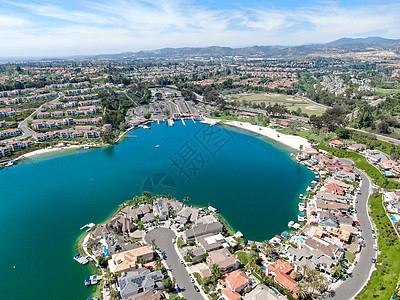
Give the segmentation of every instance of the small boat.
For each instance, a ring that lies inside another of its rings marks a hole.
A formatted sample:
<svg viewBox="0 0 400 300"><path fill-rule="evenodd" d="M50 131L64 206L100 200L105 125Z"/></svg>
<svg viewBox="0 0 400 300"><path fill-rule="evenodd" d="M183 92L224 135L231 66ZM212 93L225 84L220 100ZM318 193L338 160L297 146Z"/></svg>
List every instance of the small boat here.
<svg viewBox="0 0 400 300"><path fill-rule="evenodd" d="M7 162L7 163L3 165L6 167L10 167L14 165L12 162Z"/></svg>
<svg viewBox="0 0 400 300"><path fill-rule="evenodd" d="M302 194L300 194L299 197L299 199L304 199L304 195Z"/></svg>
<svg viewBox="0 0 400 300"><path fill-rule="evenodd" d="M298 217L298 221L300 222L304 222L306 220L306 216L303 214L299 214Z"/></svg>
<svg viewBox="0 0 400 300"><path fill-rule="evenodd" d="M214 213L219 213L219 210L211 206L208 206L208 210L209 210Z"/></svg>
<svg viewBox="0 0 400 300"><path fill-rule="evenodd" d="M85 280L85 286L90 286L91 285L91 281L89 277L86 277Z"/></svg>
<svg viewBox="0 0 400 300"><path fill-rule="evenodd" d="M83 149L85 149L85 150L90 148L88 147L90 146L84 146Z"/></svg>
<svg viewBox="0 0 400 300"><path fill-rule="evenodd" d="M296 223L294 221L290 221L288 224L288 227L290 228Z"/></svg>
<svg viewBox="0 0 400 300"><path fill-rule="evenodd" d="M161 146L159 145L154 146L157 148L158 148Z"/></svg>

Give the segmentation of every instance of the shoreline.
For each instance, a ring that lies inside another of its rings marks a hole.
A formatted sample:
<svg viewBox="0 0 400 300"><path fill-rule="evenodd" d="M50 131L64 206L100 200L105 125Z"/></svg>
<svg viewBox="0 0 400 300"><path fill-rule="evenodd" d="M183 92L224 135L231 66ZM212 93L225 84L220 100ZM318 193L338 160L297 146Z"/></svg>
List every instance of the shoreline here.
<svg viewBox="0 0 400 300"><path fill-rule="evenodd" d="M251 124L246 122L232 121L225 121L221 123L226 125L243 129L259 134L269 139L277 142L296 150L300 150L300 146L307 148L312 147L308 140L302 137L280 133L274 129Z"/></svg>
<svg viewBox="0 0 400 300"><path fill-rule="evenodd" d="M78 145L62 146L60 147L54 146L50 148L49 147L28 152L14 159L16 161L23 160L40 155L46 154L58 151L65 150L77 150L85 147L94 148L98 148L103 146L98 145L94 146L92 145L84 144L82 145Z"/></svg>

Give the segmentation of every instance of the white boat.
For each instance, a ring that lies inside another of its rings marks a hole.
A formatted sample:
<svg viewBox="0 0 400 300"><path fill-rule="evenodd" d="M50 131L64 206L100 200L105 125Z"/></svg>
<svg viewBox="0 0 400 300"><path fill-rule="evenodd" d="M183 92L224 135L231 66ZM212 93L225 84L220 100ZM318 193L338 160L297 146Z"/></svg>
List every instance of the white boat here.
<svg viewBox="0 0 400 300"><path fill-rule="evenodd" d="M304 199L304 195L302 194L300 194L299 197L299 199Z"/></svg>
<svg viewBox="0 0 400 300"><path fill-rule="evenodd" d="M7 163L3 165L6 167L10 167L14 165L12 162L7 162Z"/></svg>
<svg viewBox="0 0 400 300"><path fill-rule="evenodd" d="M83 149L87 150L88 148L89 150L89 146L84 146Z"/></svg>
<svg viewBox="0 0 400 300"><path fill-rule="evenodd" d="M157 148L158 148L161 146L159 145L154 146Z"/></svg>
<svg viewBox="0 0 400 300"><path fill-rule="evenodd" d="M305 204L303 203L299 203L298 206L300 212L303 212L305 209Z"/></svg>
<svg viewBox="0 0 400 300"><path fill-rule="evenodd" d="M211 212L218 213L219 211L219 210L211 206L208 206L208 208Z"/></svg>
<svg viewBox="0 0 400 300"><path fill-rule="evenodd" d="M288 227L290 228L296 223L294 221L290 221L288 224Z"/></svg>
<svg viewBox="0 0 400 300"><path fill-rule="evenodd" d="M173 127L174 125L174 120L173 119L169 119L167 120L168 126Z"/></svg>

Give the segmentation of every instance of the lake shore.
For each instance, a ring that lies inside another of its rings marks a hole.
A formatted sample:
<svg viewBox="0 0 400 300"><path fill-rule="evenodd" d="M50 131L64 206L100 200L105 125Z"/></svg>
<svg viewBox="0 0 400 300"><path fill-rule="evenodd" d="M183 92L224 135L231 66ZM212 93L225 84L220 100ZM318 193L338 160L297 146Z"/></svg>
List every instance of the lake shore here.
<svg viewBox="0 0 400 300"><path fill-rule="evenodd" d="M312 147L308 140L302 137L280 133L274 129L251 124L246 122L232 121L224 121L223 124L243 129L260 134L270 139L285 145L296 150L300 150L300 146L307 147Z"/></svg>
<svg viewBox="0 0 400 300"><path fill-rule="evenodd" d="M24 154L20 156L15 159L16 161L21 160L22 160L33 157L39 155L47 154L53 152L64 150L74 150L86 147L92 148L90 147L100 147L98 146L88 145L84 144L86 145L77 145L61 146L57 146L49 147L42 149L35 150Z"/></svg>

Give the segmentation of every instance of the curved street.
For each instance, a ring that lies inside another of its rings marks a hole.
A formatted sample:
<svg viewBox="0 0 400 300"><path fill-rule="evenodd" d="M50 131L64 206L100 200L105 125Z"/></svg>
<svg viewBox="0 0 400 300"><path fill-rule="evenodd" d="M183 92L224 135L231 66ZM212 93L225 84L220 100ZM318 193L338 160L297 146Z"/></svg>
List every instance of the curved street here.
<svg viewBox="0 0 400 300"><path fill-rule="evenodd" d="M357 197L358 201L355 205L357 212L357 217L360 224L361 232L363 238L366 244L362 249L360 254L356 256L357 264L352 270L349 278L333 289L334 295L331 299L339 300L352 299L361 291L368 281L375 265L370 260L377 257L377 251L374 251L373 246L376 245L376 241L373 237L371 220L370 220L368 212L368 200L372 190L371 184L367 176L361 171L355 168L355 172L359 174L361 179L361 183L360 190L361 194ZM352 163L350 160L344 159L340 159L347 163Z"/></svg>
<svg viewBox="0 0 400 300"><path fill-rule="evenodd" d="M189 278L189 274L186 269L179 261L179 257L176 251L175 246L172 242L173 237L174 239L175 233L171 229L163 228L155 228L147 233L145 237L145 241L149 244L151 244L153 239L158 248L160 248L167 255L166 260L168 267L171 271L177 283L182 291L183 296L187 299L194 300L205 300L200 293L195 291L193 283L190 282Z"/></svg>
<svg viewBox="0 0 400 300"><path fill-rule="evenodd" d="M43 107L46 105L51 104L57 101L58 101L62 94L58 94L60 95L55 99L45 103L40 106L30 115L21 122L19 123L18 128L22 131L22 135L17 136L2 140L2 142L5 142L15 140L21 140L26 139L31 136L36 134L36 132L29 129L28 126L28 121L32 120L34 115L41 112Z"/></svg>

